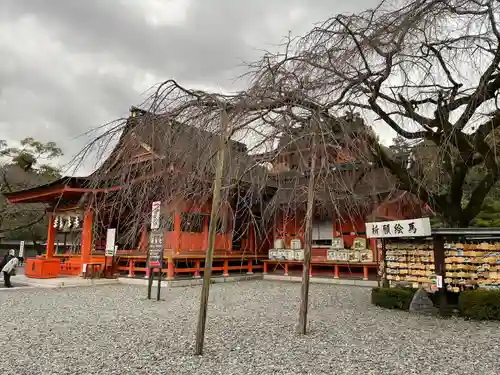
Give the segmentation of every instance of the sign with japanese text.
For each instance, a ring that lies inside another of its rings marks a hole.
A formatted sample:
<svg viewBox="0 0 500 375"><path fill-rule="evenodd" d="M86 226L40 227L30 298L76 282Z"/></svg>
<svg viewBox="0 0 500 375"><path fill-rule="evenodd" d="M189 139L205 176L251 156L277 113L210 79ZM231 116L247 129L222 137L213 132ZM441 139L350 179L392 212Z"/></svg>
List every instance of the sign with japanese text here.
<svg viewBox="0 0 500 375"><path fill-rule="evenodd" d="M366 238L385 238L408 237L414 237L431 236L431 227L429 218L419 218L417 219L403 220L379 222L366 223Z"/></svg>
<svg viewBox="0 0 500 375"><path fill-rule="evenodd" d="M115 248L116 232L116 228L111 228L107 229L106 239L105 256L114 256L115 252L114 253Z"/></svg>
<svg viewBox="0 0 500 375"><path fill-rule="evenodd" d="M152 203L152 209L151 224L151 228L152 230L159 229L160 225L160 217L161 205L161 201L156 201Z"/></svg>
<svg viewBox="0 0 500 375"><path fill-rule="evenodd" d="M24 257L24 251L25 245L25 241L20 241L19 256L20 257Z"/></svg>
<svg viewBox="0 0 500 375"><path fill-rule="evenodd" d="M149 268L160 267L162 266L163 256L163 232L159 231L152 231L149 236L148 253L148 264Z"/></svg>

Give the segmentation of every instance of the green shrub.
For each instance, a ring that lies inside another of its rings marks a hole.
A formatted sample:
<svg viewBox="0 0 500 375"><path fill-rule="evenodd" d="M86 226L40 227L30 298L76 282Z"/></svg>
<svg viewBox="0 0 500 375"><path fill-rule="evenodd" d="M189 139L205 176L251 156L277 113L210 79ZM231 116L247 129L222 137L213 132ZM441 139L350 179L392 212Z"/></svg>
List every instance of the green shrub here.
<svg viewBox="0 0 500 375"><path fill-rule="evenodd" d="M491 290L478 289L461 292L458 300L459 310L461 315L466 318L477 320L500 320L500 290Z"/></svg>
<svg viewBox="0 0 500 375"><path fill-rule="evenodd" d="M391 309L395 309L408 310L413 297L416 291L415 289L391 288L373 288L371 298L373 304L382 307Z"/></svg>

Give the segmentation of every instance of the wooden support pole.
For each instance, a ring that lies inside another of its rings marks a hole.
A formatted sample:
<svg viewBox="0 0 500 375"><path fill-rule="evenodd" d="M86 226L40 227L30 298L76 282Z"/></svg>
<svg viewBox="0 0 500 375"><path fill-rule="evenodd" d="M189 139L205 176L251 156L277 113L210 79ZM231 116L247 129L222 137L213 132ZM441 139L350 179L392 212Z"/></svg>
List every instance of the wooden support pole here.
<svg viewBox="0 0 500 375"><path fill-rule="evenodd" d="M201 355L203 351L204 338L210 285L212 272L212 266L216 235L216 230L221 198L222 182L224 166L224 161L226 154L226 145L227 141L226 136L229 120L227 113L224 109L221 113L221 133L219 139L219 147L217 155L217 162L215 170L215 177L213 185L213 191L211 211L208 238L208 245L206 253L203 284L200 302L195 344L195 355Z"/></svg>
<svg viewBox="0 0 500 375"><path fill-rule="evenodd" d="M182 220L180 212L176 211L175 210L174 219L174 226L175 246L175 250L178 254L181 250L181 220Z"/></svg>
<svg viewBox="0 0 500 375"><path fill-rule="evenodd" d="M382 260L381 258L382 266L381 275L380 275L383 287L388 288L389 286L389 281L387 277L387 262L386 257L387 259L386 252L386 241L385 239L381 239L382 247Z"/></svg>
<svg viewBox="0 0 500 375"><path fill-rule="evenodd" d="M56 228L54 227L55 215L54 213L51 213L49 217L48 230L46 246L46 252L45 257L48 258L52 258L54 254L54 247L56 235Z"/></svg>
<svg viewBox="0 0 500 375"><path fill-rule="evenodd" d="M253 275L253 261L252 259L248 259L247 274L251 275L252 273Z"/></svg>
<svg viewBox="0 0 500 375"><path fill-rule="evenodd" d="M135 269L135 264L134 260L130 260L129 263L129 277L131 277L131 278L135 276L134 267Z"/></svg>
<svg viewBox="0 0 500 375"><path fill-rule="evenodd" d="M442 283L442 287L438 291L439 308L439 312L441 316L446 316L451 315L447 305L446 288L444 284L445 272L445 261L444 238L438 235L434 237L433 245L434 259L435 269L435 273L437 277L441 277Z"/></svg>
<svg viewBox="0 0 500 375"><path fill-rule="evenodd" d="M224 277L228 277L229 275L229 264L228 259L225 259L223 265L223 275Z"/></svg>
<svg viewBox="0 0 500 375"><path fill-rule="evenodd" d="M268 273L268 263L264 261L263 268L263 273L264 275Z"/></svg>
<svg viewBox="0 0 500 375"><path fill-rule="evenodd" d="M167 280L169 280L170 281L174 279L175 275L175 269L173 260L169 258L167 261Z"/></svg>
<svg viewBox="0 0 500 375"><path fill-rule="evenodd" d="M288 263L285 263L284 276L288 276L289 274L289 267Z"/></svg>
<svg viewBox="0 0 500 375"><path fill-rule="evenodd" d="M309 176L307 202L306 211L305 224L304 265L303 263L301 290L301 301L299 313L299 323L296 331L300 334L306 334L307 326L308 299L309 293L310 268L312 255L312 222L314 211L315 185L316 153L317 155L316 144L316 136L313 132L312 136L311 149L311 167Z"/></svg>
<svg viewBox="0 0 500 375"><path fill-rule="evenodd" d="M149 264L147 267L147 271L148 283L148 289L147 298L150 299L151 299L152 286L153 282L153 278L154 270L149 268Z"/></svg>
<svg viewBox="0 0 500 375"><path fill-rule="evenodd" d="M335 279L339 279L339 267L336 263L334 266L334 277Z"/></svg>
<svg viewBox="0 0 500 375"><path fill-rule="evenodd" d="M91 208L87 208L84 214L83 226L82 227L81 250L81 259L82 265L90 263L93 241L92 242L93 234L92 236L93 225L93 214Z"/></svg>
<svg viewBox="0 0 500 375"><path fill-rule="evenodd" d="M201 268L200 263L201 263L200 260L196 260L195 263L195 269L194 278L200 278L200 266Z"/></svg>
<svg viewBox="0 0 500 375"><path fill-rule="evenodd" d="M364 281L368 280L368 276L369 276L368 272L368 268L367 266L363 266L363 280L366 280Z"/></svg>
<svg viewBox="0 0 500 375"><path fill-rule="evenodd" d="M158 269L157 288L157 296L156 300L158 301L160 300L161 292L161 286L162 268L160 263L160 267ZM162 261L161 263L163 263Z"/></svg>

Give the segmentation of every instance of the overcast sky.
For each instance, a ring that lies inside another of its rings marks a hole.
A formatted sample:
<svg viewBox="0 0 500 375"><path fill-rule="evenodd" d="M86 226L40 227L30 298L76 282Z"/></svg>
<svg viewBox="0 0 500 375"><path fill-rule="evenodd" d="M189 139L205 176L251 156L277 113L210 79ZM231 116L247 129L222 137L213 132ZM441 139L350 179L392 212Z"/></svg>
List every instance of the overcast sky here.
<svg viewBox="0 0 500 375"><path fill-rule="evenodd" d="M216 90L235 90L238 84L233 80L241 71L241 62L257 59L261 53L259 49L269 49L291 31L295 34L303 34L316 23L338 13L358 11L377 4L379 0L348 1L340 0L66 0L0 0L0 139L14 142L28 136L45 141L53 140L63 148L67 158L79 151L87 140L82 134L99 125L128 114L129 106L143 102L145 90L160 81L173 78L187 85Z"/></svg>

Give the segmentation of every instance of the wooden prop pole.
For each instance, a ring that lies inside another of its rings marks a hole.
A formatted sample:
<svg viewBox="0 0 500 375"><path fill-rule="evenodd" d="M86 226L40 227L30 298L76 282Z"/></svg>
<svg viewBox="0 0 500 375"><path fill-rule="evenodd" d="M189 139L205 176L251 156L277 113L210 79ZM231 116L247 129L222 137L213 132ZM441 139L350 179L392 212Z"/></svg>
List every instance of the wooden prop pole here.
<svg viewBox="0 0 500 375"><path fill-rule="evenodd" d="M157 296L156 300L159 301L160 299L161 289L161 285L162 269L162 265L163 261L162 261L159 268L158 272L157 287Z"/></svg>
<svg viewBox="0 0 500 375"><path fill-rule="evenodd" d="M307 326L308 299L309 293L310 268L312 253L312 222L314 211L315 185L316 150L316 135L312 134L311 151L311 166L308 185L307 205L305 221L304 250L304 258L302 274L301 293L301 301L299 315L299 321L297 331L300 334L306 334Z"/></svg>
<svg viewBox="0 0 500 375"><path fill-rule="evenodd" d="M149 269L148 282L148 294L147 298L150 299L151 299L152 287L153 283L153 279L154 269L149 267L149 263L147 266L148 271Z"/></svg>
<svg viewBox="0 0 500 375"><path fill-rule="evenodd" d="M222 110L221 117L221 129L219 149L217 155L217 162L213 190L212 205L210 219L208 238L208 245L206 254L203 285L201 296L196 335L195 350L195 355L202 355L203 349L205 330L209 292L212 270L213 257L215 244L217 221L219 212L221 197L222 181L225 155L226 153L226 131L229 120L226 112Z"/></svg>

